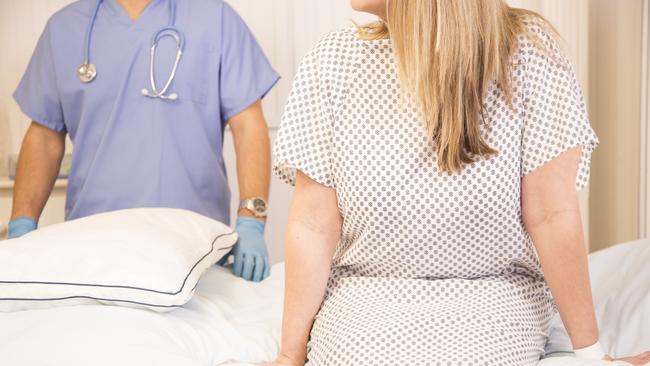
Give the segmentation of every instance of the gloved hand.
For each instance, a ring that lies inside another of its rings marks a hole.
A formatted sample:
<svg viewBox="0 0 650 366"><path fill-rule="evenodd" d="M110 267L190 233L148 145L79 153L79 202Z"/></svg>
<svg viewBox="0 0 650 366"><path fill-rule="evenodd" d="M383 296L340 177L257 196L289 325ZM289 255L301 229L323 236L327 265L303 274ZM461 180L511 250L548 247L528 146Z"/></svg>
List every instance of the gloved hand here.
<svg viewBox="0 0 650 366"><path fill-rule="evenodd" d="M8 225L8 239L18 238L28 233L37 229L37 225L36 221L30 218L16 218L18 219L11 220Z"/></svg>
<svg viewBox="0 0 650 366"><path fill-rule="evenodd" d="M265 224L261 221L251 217L239 217L236 224L236 228L239 238L235 246L232 251L234 258L233 273L237 276L250 281L259 282L268 277L270 273L270 267L268 259L268 253L264 238L264 230Z"/></svg>

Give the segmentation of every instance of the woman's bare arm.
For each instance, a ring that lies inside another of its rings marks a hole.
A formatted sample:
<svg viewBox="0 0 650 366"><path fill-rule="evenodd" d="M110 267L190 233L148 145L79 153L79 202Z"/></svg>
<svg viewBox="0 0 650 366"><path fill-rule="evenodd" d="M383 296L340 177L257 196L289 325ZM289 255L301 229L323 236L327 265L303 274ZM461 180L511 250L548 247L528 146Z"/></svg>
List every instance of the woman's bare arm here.
<svg viewBox="0 0 650 366"><path fill-rule="evenodd" d="M522 213L524 223L538 252L544 274L555 300L562 319L575 349L592 345L598 341L599 335L593 303L588 271L587 254L585 247L578 200L575 185L581 151L581 147L575 147L527 175L522 179Z"/></svg>
<svg viewBox="0 0 650 366"><path fill-rule="evenodd" d="M561 317L575 349L591 346L598 341L599 333L592 297L588 269L587 253L585 248L577 194L575 185L581 151L581 147L575 147L534 171L525 176L522 181L522 210L523 220L537 250L545 277L553 295ZM650 361L650 352L631 357L625 357L614 359L605 355L606 360L620 360L636 365L641 365Z"/></svg>
<svg viewBox="0 0 650 366"><path fill-rule="evenodd" d="M281 355L278 363L293 365L304 365L306 347L314 318L321 305L329 276L333 255L341 234L342 219L338 207L336 192L316 182L299 172L297 176L293 201L290 209L285 240L285 295Z"/></svg>

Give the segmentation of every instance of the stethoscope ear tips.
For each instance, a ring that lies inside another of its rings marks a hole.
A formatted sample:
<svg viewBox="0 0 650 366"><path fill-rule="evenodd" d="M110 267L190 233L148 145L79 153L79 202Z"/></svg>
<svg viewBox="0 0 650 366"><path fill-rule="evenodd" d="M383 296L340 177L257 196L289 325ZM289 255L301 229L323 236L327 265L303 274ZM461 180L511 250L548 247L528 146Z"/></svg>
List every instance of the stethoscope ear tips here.
<svg viewBox="0 0 650 366"><path fill-rule="evenodd" d="M167 98L168 99L173 101L178 99L178 95L175 93L170 94Z"/></svg>
<svg viewBox="0 0 650 366"><path fill-rule="evenodd" d="M149 96L149 91L145 88L144 88L141 90L141 94L144 96Z"/></svg>

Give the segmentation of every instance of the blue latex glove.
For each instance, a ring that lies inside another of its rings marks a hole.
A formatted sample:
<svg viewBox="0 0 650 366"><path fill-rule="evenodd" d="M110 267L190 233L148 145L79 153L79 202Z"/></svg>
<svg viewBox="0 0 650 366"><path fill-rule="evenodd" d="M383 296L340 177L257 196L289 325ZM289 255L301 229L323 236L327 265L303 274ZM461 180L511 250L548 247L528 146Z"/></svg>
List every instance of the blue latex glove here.
<svg viewBox="0 0 650 366"><path fill-rule="evenodd" d="M18 238L28 233L37 229L37 224L35 220L28 218L16 218L18 219L11 220L8 225L8 239Z"/></svg>
<svg viewBox="0 0 650 366"><path fill-rule="evenodd" d="M264 237L264 232L265 224L261 221L251 217L238 217L236 224L236 228L239 238L235 246L232 251L234 258L233 273L237 276L250 281L259 282L268 277L270 273L270 267L268 257L268 253Z"/></svg>

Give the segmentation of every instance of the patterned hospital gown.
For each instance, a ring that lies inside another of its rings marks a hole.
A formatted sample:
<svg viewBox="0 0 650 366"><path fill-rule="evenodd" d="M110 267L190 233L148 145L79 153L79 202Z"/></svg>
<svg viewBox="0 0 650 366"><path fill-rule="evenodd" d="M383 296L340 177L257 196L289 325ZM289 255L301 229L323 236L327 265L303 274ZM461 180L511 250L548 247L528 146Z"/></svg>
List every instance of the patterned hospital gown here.
<svg viewBox="0 0 650 366"><path fill-rule="evenodd" d="M338 243L326 295L313 326L308 347L308 365L535 365L542 354L554 306L532 243L522 222L520 193L522 177L571 148L583 146L576 187L580 189L588 182L590 156L598 141L588 121L580 88L569 62L551 36L538 24L530 20L528 26L545 50L521 35L518 50L513 56L514 111L508 106L505 96L493 83L484 99L484 117L481 127L487 141L499 154L473 163L452 174L439 170L434 144L426 135L425 128L412 103L402 102L397 71L390 40L361 41L353 27L326 35L303 60L291 91L274 150L274 172L287 182L294 185L296 168L317 182L335 189L343 221L342 236Z"/></svg>

